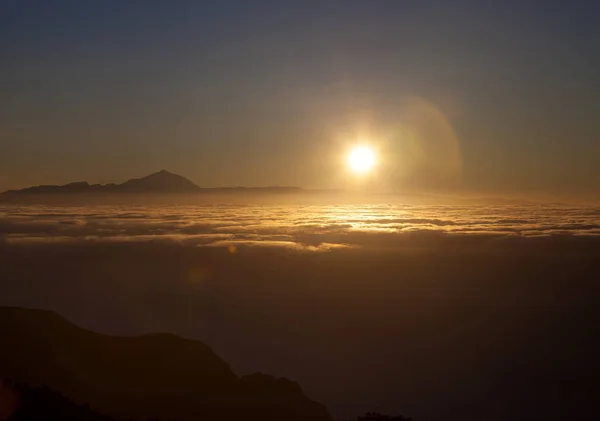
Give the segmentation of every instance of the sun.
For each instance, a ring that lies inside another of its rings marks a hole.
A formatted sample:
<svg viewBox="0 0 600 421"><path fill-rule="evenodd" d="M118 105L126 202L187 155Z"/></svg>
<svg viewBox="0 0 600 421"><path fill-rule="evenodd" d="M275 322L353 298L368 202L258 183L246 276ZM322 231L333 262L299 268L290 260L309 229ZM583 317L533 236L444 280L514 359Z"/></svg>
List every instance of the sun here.
<svg viewBox="0 0 600 421"><path fill-rule="evenodd" d="M367 146L360 146L351 150L348 156L348 164L351 169L356 173L365 173L371 170L375 163L375 155L372 149Z"/></svg>

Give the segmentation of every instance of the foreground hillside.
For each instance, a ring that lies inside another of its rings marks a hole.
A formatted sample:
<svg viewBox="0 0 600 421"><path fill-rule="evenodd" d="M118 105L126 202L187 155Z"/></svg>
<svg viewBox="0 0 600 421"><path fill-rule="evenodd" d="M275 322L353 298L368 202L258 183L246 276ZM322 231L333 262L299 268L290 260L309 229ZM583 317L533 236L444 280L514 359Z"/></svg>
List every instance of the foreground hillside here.
<svg viewBox="0 0 600 421"><path fill-rule="evenodd" d="M122 418L203 419L237 419L242 418L302 420L331 420L325 406L308 399L296 383L262 374L239 377L206 344L167 334L160 334L135 337L118 337L103 335L81 329L52 312L3 307L0 311L0 335L3 339L3 345L0 349L0 373L5 377L34 386L43 384L70 398L77 404L86 403L99 412Z"/></svg>
<svg viewBox="0 0 600 421"><path fill-rule="evenodd" d="M36 387L4 380L0 384L0 421L62 421L67 420L90 421L117 421L112 417L98 413L87 405L78 405L68 398L44 386Z"/></svg>

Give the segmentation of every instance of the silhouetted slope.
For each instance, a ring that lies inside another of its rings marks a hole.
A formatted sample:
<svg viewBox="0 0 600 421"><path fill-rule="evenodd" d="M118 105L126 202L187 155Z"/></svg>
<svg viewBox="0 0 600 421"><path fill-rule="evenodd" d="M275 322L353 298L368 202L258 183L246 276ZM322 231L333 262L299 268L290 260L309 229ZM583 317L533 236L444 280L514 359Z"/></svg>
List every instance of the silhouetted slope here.
<svg viewBox="0 0 600 421"><path fill-rule="evenodd" d="M0 405L4 402L3 408L5 411L0 410L0 421L63 421L67 420L88 421L114 421L115 418L97 412L93 410L87 405L78 405L68 398L55 391L47 387L30 387L29 385L17 384L5 384L0 387Z"/></svg>
<svg viewBox="0 0 600 421"><path fill-rule="evenodd" d="M93 193L146 193L150 192L157 193L191 193L200 191L202 189L186 178L176 174L171 173L165 170L140 178L131 179L121 184L112 184L102 185L98 184L92 185L86 182L76 182L58 186L56 185L43 185L31 187L19 190L13 190L5 192L4 195L40 194L70 194Z"/></svg>
<svg viewBox="0 0 600 421"><path fill-rule="evenodd" d="M178 419L206 418L219 419L257 418L299 420L303 419L330 420L326 407L306 399L297 383L264 375L256 375L238 378L230 369L209 347L198 341L187 340L170 334L160 334L135 337L118 337L103 335L81 329L52 312L2 307L0 311L0 335L2 342L0 349L0 372L3 376L33 385L44 384L70 397L77 403L88 403L102 412L120 417Z"/></svg>

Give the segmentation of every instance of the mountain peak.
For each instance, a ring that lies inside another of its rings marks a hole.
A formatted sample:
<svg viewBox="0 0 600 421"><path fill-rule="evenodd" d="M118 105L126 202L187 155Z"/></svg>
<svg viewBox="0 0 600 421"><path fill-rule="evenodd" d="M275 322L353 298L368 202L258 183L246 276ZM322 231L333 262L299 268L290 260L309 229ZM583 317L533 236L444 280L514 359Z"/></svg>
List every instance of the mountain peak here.
<svg viewBox="0 0 600 421"><path fill-rule="evenodd" d="M150 177L163 176L173 176L182 177L178 175L165 169L161 169L161 170L150 174L142 178Z"/></svg>
<svg viewBox="0 0 600 421"><path fill-rule="evenodd" d="M196 191L200 189L200 188L187 178L170 172L164 169L147 176L140 178L131 179L120 185L119 188L127 190L156 191L170 191L183 192Z"/></svg>

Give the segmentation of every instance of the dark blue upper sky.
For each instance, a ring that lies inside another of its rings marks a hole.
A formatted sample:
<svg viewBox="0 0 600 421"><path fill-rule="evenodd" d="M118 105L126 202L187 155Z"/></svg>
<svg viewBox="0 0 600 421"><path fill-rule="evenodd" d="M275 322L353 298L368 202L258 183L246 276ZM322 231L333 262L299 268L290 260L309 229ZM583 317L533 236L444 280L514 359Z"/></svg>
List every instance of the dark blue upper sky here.
<svg viewBox="0 0 600 421"><path fill-rule="evenodd" d="M393 188L420 185L406 180L422 178L435 188L437 168L444 168L449 141L459 144L462 189L488 192L525 191L587 193L600 188L600 106L600 35L598 2L498 1L303 0L299 1L93 1L89 0L55 1L0 0L0 78L2 90L0 124L0 189L43 183L59 183L83 179L93 182L119 181L163 168L186 175L201 185L240 185L291 184L312 187L338 187L344 181L338 160L359 136L380 147L380 179ZM425 112L412 109L415 100L428 104Z"/></svg>

